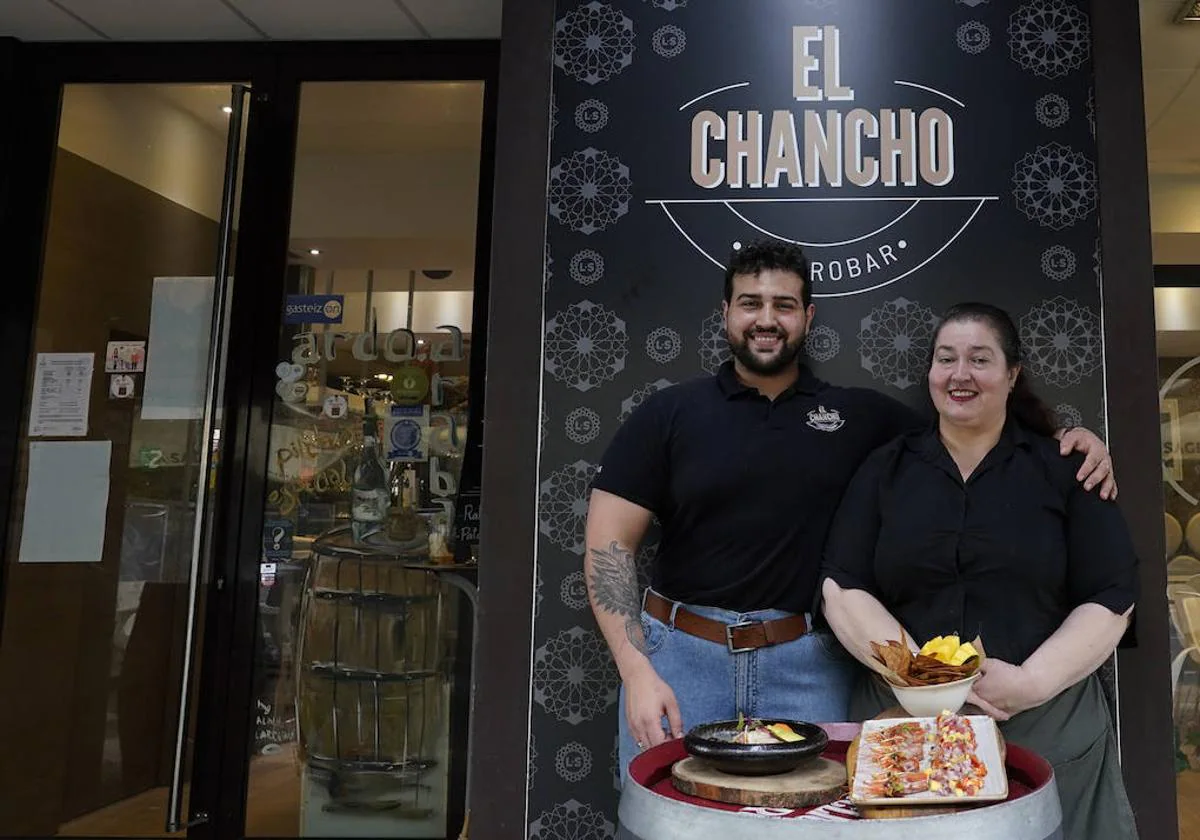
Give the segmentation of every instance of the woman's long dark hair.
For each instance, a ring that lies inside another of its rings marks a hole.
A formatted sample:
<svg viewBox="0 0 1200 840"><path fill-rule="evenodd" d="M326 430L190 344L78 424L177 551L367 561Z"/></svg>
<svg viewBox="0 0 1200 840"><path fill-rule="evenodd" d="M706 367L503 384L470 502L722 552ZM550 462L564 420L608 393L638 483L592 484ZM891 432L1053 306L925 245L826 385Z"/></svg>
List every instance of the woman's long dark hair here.
<svg viewBox="0 0 1200 840"><path fill-rule="evenodd" d="M1023 363L1023 355L1017 328L1008 313L1001 308L985 303L967 302L954 305L943 314L935 330L929 353L929 362L931 367L938 336L944 327L949 323L976 321L986 324L995 333L1009 369ZM1008 399L1007 408L1009 413L1031 431L1046 436L1053 436L1058 426L1056 414L1034 392L1029 382L1029 377L1022 366Z"/></svg>

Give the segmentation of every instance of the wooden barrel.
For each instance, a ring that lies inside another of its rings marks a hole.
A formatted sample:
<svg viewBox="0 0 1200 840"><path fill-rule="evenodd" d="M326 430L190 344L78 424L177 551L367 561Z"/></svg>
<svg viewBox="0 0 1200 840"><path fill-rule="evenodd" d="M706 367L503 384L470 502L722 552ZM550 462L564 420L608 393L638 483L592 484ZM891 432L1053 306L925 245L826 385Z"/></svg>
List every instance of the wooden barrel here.
<svg viewBox="0 0 1200 840"><path fill-rule="evenodd" d="M405 557L383 547L354 544L346 528L338 529L315 541L301 599L296 677L300 751L311 776L325 784L337 805L376 805L383 799L401 799L424 788L423 777L437 765L445 713L445 632L448 616L445 585L433 575L404 568Z"/></svg>
<svg viewBox="0 0 1200 840"><path fill-rule="evenodd" d="M675 791L670 782L671 766L686 755L681 741L675 740L644 752L631 763L618 808L618 840L690 840L696 837L718 837L722 840L758 840L804 836L805 840L897 840L914 837L931 840L1062 840L1062 814L1052 769L1044 759L1015 745L1009 745L1007 762L1010 784L1009 801L935 816L880 820L856 819L852 809L841 803L826 807L822 814L766 808L743 808L689 798ZM831 741L826 758L843 758L848 744L843 741Z"/></svg>

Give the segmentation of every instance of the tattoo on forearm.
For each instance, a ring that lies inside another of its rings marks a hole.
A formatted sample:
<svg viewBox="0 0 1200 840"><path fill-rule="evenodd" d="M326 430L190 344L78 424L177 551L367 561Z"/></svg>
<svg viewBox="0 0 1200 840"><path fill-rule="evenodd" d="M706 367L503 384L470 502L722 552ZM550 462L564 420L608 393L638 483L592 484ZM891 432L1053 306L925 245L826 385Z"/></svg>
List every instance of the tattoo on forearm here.
<svg viewBox="0 0 1200 840"><path fill-rule="evenodd" d="M640 631L640 602L635 561L632 553L614 541L606 549L590 548L592 566L590 582L595 603L602 610L636 620Z"/></svg>
<svg viewBox="0 0 1200 840"><path fill-rule="evenodd" d="M640 617L632 617L627 619L625 624L626 634L628 640L634 649L645 655L649 655L648 646Z"/></svg>

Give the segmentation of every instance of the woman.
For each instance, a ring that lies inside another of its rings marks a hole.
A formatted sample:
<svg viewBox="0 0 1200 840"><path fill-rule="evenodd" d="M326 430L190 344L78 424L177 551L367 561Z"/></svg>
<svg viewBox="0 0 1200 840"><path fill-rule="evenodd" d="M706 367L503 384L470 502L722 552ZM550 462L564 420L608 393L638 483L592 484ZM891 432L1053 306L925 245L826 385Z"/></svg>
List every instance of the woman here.
<svg viewBox="0 0 1200 840"><path fill-rule="evenodd" d="M1112 723L1095 670L1112 654L1127 627L1137 595L1136 560L1128 530L1117 508L1074 482L1079 457L1062 459L1052 438L1054 418L1028 387L1015 326L1003 309L969 302L947 311L934 335L928 379L938 421L927 430L900 438L875 451L861 467L844 496L826 545L822 589L824 615L844 646L864 664L871 656L869 642L898 638L902 626L912 648L935 636L957 632L969 639L980 635L988 657L969 701L998 720L1007 740L1034 750L1053 764L1063 809L1065 837L1085 840L1138 836L1120 773ZM870 718L896 702L878 676L861 679L852 706L852 719Z"/></svg>

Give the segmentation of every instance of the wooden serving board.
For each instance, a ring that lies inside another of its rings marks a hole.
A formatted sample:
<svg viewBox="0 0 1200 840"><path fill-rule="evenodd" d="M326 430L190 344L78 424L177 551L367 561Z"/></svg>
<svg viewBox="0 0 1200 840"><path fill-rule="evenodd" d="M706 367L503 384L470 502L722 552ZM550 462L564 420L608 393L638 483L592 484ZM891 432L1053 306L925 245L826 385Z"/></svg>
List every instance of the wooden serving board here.
<svg viewBox="0 0 1200 840"><path fill-rule="evenodd" d="M914 806L891 805L879 806L855 805L863 819L896 819L957 813L988 803L966 803L956 806L918 805ZM858 751L860 743L860 736L855 736L848 749L846 765L848 789L853 790L854 770L857 766ZM875 720L912 717L899 706L885 710L876 716ZM997 728L1002 761L1006 759L1005 741ZM968 714L969 710L965 708L959 714Z"/></svg>
<svg viewBox="0 0 1200 840"><path fill-rule="evenodd" d="M819 757L787 773L765 776L744 776L728 774L715 769L701 758L689 757L676 763L672 769L672 784L682 793L700 798L740 805L783 808L809 808L833 802L843 796L846 790L847 768L839 762Z"/></svg>

